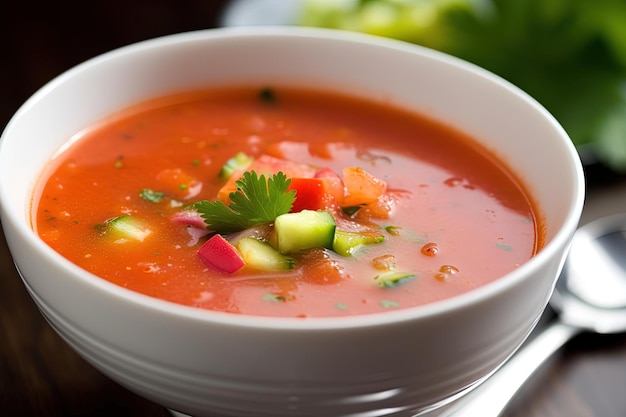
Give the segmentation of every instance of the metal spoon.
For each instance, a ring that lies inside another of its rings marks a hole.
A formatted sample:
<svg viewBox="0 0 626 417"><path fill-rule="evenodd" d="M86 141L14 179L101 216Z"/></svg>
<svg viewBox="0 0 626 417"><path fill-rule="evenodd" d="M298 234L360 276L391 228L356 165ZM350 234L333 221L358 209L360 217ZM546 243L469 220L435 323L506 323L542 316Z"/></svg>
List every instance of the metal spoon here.
<svg viewBox="0 0 626 417"><path fill-rule="evenodd" d="M558 314L556 319L529 341L498 370L475 389L443 410L439 417L495 417L499 415L527 379L555 352L576 335L585 331L606 334L626 332L626 213L598 219L579 228L575 235L570 252L549 303Z"/></svg>

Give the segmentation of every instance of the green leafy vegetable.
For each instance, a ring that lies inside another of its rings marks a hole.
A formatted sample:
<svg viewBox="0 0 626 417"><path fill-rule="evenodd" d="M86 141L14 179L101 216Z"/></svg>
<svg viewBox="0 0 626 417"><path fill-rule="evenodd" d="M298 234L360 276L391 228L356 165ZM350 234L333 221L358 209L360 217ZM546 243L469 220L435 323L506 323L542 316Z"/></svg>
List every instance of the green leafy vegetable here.
<svg viewBox="0 0 626 417"><path fill-rule="evenodd" d="M230 233L244 230L258 224L274 221L278 216L289 212L295 200L295 190L288 190L291 181L281 171L266 180L265 174L258 176L255 171L248 171L243 173L241 179L236 182L237 190L229 194L231 202L228 206L219 201L209 201L205 200L194 204L195 208L204 220L208 229L218 233Z"/></svg>
<svg viewBox="0 0 626 417"><path fill-rule="evenodd" d="M585 160L588 155L618 172L626 172L626 2L622 0L375 0L340 1L306 0L298 23L307 26L318 26L357 31L404 40L440 50L474 63L499 75L526 91L550 111L563 126Z"/></svg>

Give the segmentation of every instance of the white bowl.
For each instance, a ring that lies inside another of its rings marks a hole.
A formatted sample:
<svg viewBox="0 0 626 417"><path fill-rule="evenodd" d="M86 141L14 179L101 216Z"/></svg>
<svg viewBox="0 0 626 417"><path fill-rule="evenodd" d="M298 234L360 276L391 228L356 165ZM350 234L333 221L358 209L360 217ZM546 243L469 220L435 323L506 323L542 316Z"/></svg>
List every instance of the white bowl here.
<svg viewBox="0 0 626 417"><path fill-rule="evenodd" d="M582 168L576 152L565 132L544 108L515 87L484 70L448 56L413 45L357 34L316 29L267 27L211 30L181 34L138 43L94 58L51 81L26 102L6 127L0 145L0 194L2 222L12 255L28 290L51 325L81 355L108 376L136 392L164 406L190 415L251 416L347 416L413 415L438 406L479 381L509 357L529 334L546 305L582 211L584 188ZM104 117L144 99L193 88L258 82L321 86L374 99L392 98L394 102L452 125L480 140L525 181L546 220L546 244L541 252L510 274L467 294L426 306L373 315L336 318L290 319L231 315L176 305L126 290L79 269L42 242L31 228L31 193L45 163L70 136Z"/></svg>

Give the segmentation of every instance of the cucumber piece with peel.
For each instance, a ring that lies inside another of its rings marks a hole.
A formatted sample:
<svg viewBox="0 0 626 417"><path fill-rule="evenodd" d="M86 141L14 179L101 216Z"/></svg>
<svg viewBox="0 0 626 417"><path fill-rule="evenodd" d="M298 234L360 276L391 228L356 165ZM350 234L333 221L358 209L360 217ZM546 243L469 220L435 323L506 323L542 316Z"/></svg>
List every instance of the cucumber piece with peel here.
<svg viewBox="0 0 626 417"><path fill-rule="evenodd" d="M137 241L142 242L151 234L151 230L139 221L129 214L125 214L109 219L102 223L95 226L101 235L106 235L114 239L114 243L121 243L129 241Z"/></svg>
<svg viewBox="0 0 626 417"><path fill-rule="evenodd" d="M253 269L264 271L284 271L293 269L294 265L294 260L290 257L281 253L268 244L253 237L244 237L237 242L235 246L242 258L246 266Z"/></svg>
<svg viewBox="0 0 626 417"><path fill-rule="evenodd" d="M219 174L220 178L228 179L237 171L243 170L249 167L254 159L243 152L238 152L225 163L221 168Z"/></svg>
<svg viewBox="0 0 626 417"><path fill-rule="evenodd" d="M376 233L365 233L336 230L333 245L333 250L339 254L346 257L354 255L363 245L382 243L384 240L384 236Z"/></svg>
<svg viewBox="0 0 626 417"><path fill-rule="evenodd" d="M270 240L270 244L282 253L288 254L312 248L325 248L332 249L335 233L336 225L333 215L326 211L302 210L303 211L292 213L288 213L278 216L274 222L274 229Z"/></svg>

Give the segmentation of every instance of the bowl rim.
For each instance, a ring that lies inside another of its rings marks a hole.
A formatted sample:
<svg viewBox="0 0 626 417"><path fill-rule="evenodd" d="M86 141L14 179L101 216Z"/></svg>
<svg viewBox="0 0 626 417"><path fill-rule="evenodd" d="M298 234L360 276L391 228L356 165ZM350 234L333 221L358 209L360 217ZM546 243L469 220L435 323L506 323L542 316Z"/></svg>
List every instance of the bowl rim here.
<svg viewBox="0 0 626 417"><path fill-rule="evenodd" d="M270 328L288 330L321 329L338 329L379 326L414 320L450 313L483 302L510 288L534 273L552 257L556 257L560 247L566 245L577 226L582 212L585 191L583 168L574 145L568 140L565 145L571 157L575 185L573 203L565 215L563 225L538 253L515 269L489 283L456 296L423 305L376 313L347 316L297 318L236 314L203 309L179 304L149 296L121 287L80 268L59 254L41 240L31 227L24 214L9 210L0 197L0 212L4 223L10 223L30 247L59 265L66 271L105 294L162 314L172 315L201 322L209 322L241 327ZM331 29L287 26L257 26L253 27L232 27L204 29L161 36L133 43L102 53L66 70L45 84L27 99L18 109L5 127L0 138L0 161L7 157L3 151L7 136L11 133L12 127L31 107L36 106L38 101L74 75L105 62L143 50L160 48L169 45L220 39L254 37L305 38L323 41L365 44L394 49L405 53L416 54L471 72L501 86L531 105L549 121L562 137L568 138L567 133L551 114L532 97L514 85L494 74L469 62L423 46L367 34ZM3 179L0 179L0 196L5 195Z"/></svg>

